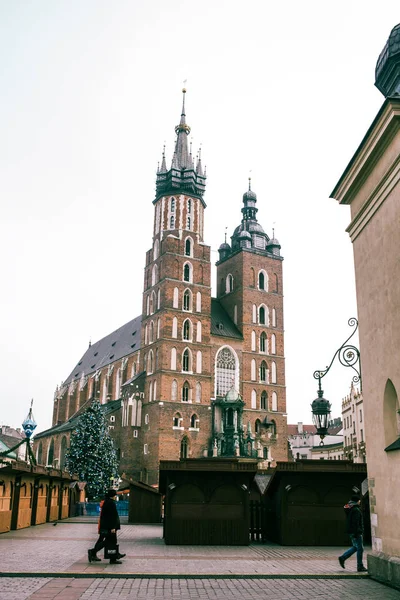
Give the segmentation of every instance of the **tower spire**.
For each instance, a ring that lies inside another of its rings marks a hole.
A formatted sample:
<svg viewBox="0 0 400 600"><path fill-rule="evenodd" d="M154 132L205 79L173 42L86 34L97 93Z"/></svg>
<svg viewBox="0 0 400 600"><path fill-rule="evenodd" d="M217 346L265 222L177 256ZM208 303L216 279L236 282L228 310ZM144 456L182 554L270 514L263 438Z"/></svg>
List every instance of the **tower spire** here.
<svg viewBox="0 0 400 600"><path fill-rule="evenodd" d="M165 144L163 150L162 161L157 171L156 184L156 197L155 202L162 196L170 194L185 193L202 199L205 190L206 180L206 174L201 161L201 151L199 151L196 162L193 156L192 149L192 141L189 146L188 136L190 133L190 128L186 122L186 110L185 106L186 94L186 89L183 88L182 110L179 124L175 127L176 139L172 155L171 167L167 168L165 157Z"/></svg>
<svg viewBox="0 0 400 600"><path fill-rule="evenodd" d="M190 127L186 124L185 103L185 98L186 90L184 87L182 91L183 95L182 110L181 117L179 125L175 127L175 131L177 135L175 147L176 160L173 163L173 168L181 169L182 170L191 167L189 154L188 147L187 137L190 132Z"/></svg>

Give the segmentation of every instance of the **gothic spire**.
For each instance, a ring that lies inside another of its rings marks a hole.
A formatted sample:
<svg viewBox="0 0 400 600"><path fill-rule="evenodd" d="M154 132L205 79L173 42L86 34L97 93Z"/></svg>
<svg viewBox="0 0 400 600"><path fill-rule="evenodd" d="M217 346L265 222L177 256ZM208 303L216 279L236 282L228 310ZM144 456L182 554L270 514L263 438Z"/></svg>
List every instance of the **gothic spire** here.
<svg viewBox="0 0 400 600"><path fill-rule="evenodd" d="M189 150L188 137L191 128L186 124L185 101L186 89L182 89L183 97L181 117L179 124L175 127L176 139L172 160L171 168L167 169L165 158L165 145L163 152L162 161L157 171L156 186L156 197L155 202L161 197L169 194L184 193L202 198L205 191L206 179L205 169L203 170L200 151L195 166L192 153L192 143Z"/></svg>
<svg viewBox="0 0 400 600"><path fill-rule="evenodd" d="M175 150L176 157L175 164L173 168L185 169L191 167L189 154L188 149L188 144L187 137L190 132L190 127L186 124L185 103L185 98L186 90L184 87L182 91L183 95L182 111L179 125L175 127L175 131L177 135Z"/></svg>
<svg viewBox="0 0 400 600"><path fill-rule="evenodd" d="M166 173L167 171L166 161L165 156L165 144L163 147L162 159L161 166L158 171L160 173Z"/></svg>

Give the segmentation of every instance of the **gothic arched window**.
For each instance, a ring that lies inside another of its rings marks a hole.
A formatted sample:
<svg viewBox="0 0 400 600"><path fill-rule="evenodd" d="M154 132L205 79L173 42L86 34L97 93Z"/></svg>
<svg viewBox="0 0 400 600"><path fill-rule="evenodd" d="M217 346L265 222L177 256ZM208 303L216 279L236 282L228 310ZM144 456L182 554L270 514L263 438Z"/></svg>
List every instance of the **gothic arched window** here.
<svg viewBox="0 0 400 600"><path fill-rule="evenodd" d="M196 384L196 402L201 402L202 390L201 384L202 383L198 382Z"/></svg>
<svg viewBox="0 0 400 600"><path fill-rule="evenodd" d="M189 215L187 218L187 227L186 227L189 231L191 228L191 218Z"/></svg>
<svg viewBox="0 0 400 600"><path fill-rule="evenodd" d="M278 409L278 401L277 394L276 392L272 392L272 411L277 411Z"/></svg>
<svg viewBox="0 0 400 600"><path fill-rule="evenodd" d="M191 199L188 199L187 202L187 211L190 215L192 207L192 203Z"/></svg>
<svg viewBox="0 0 400 600"><path fill-rule="evenodd" d="M185 255L188 256L192 256L192 242L191 238L187 238L185 242Z"/></svg>
<svg viewBox="0 0 400 600"><path fill-rule="evenodd" d="M183 324L183 339L188 341L191 340L191 329L192 331L191 323L190 319L186 319Z"/></svg>
<svg viewBox="0 0 400 600"><path fill-rule="evenodd" d="M265 333L266 332L262 332L260 336L260 352L266 353L267 343L267 337Z"/></svg>
<svg viewBox="0 0 400 600"><path fill-rule="evenodd" d="M231 349L227 347L223 347L218 353L216 360L216 396L224 396L233 387L237 386L238 375L236 359Z"/></svg>
<svg viewBox="0 0 400 600"><path fill-rule="evenodd" d="M173 421L173 427L181 427L182 419L181 414L178 412L174 414Z"/></svg>
<svg viewBox="0 0 400 600"><path fill-rule="evenodd" d="M276 338L275 334L272 334L271 337L271 354L276 354Z"/></svg>
<svg viewBox="0 0 400 600"><path fill-rule="evenodd" d="M177 397L178 387L177 380L174 379L172 383L171 390L171 400L173 401L177 401Z"/></svg>
<svg viewBox="0 0 400 600"><path fill-rule="evenodd" d="M182 359L182 371L187 372L191 371L191 355L190 351L187 347L183 352Z"/></svg>
<svg viewBox="0 0 400 600"><path fill-rule="evenodd" d="M40 466L42 464L43 456L43 447L42 442L40 442L38 447L37 454L37 462Z"/></svg>
<svg viewBox="0 0 400 600"><path fill-rule="evenodd" d="M183 271L183 280L187 282L191 282L192 280L192 265L189 263L185 263Z"/></svg>
<svg viewBox="0 0 400 600"><path fill-rule="evenodd" d="M260 306L259 311L259 324L266 324L265 315L265 308L264 306Z"/></svg>
<svg viewBox="0 0 400 600"><path fill-rule="evenodd" d="M260 367L260 381L263 382L267 382L267 365L265 361L262 361Z"/></svg>
<svg viewBox="0 0 400 600"><path fill-rule="evenodd" d="M263 391L261 395L260 408L262 410L267 410L267 398L268 400L267 392L265 391Z"/></svg>
<svg viewBox="0 0 400 600"><path fill-rule="evenodd" d="M170 218L170 229L174 229L175 227L175 218L173 214Z"/></svg>
<svg viewBox="0 0 400 600"><path fill-rule="evenodd" d="M170 212L175 212L175 199L173 198L171 198L170 205Z"/></svg>
<svg viewBox="0 0 400 600"><path fill-rule="evenodd" d="M190 398L190 387L187 381L184 382L182 389L182 402L189 402Z"/></svg>
<svg viewBox="0 0 400 600"><path fill-rule="evenodd" d="M53 465L54 457L54 439L52 439L49 447L47 459L47 465Z"/></svg>
<svg viewBox="0 0 400 600"><path fill-rule="evenodd" d="M197 415L195 414L194 413L191 417L190 423L190 427L195 429L199 429L199 419Z"/></svg>
<svg viewBox="0 0 400 600"><path fill-rule="evenodd" d="M182 459L188 458L189 448L189 444L188 439L186 436L182 439L180 447L180 458L184 458Z"/></svg>
<svg viewBox="0 0 400 600"><path fill-rule="evenodd" d="M228 274L227 278L226 279L226 293L229 293L233 291L233 278L232 274Z"/></svg>
<svg viewBox="0 0 400 600"><path fill-rule="evenodd" d="M192 297L191 291L188 289L187 288L184 292L183 299L183 310L187 311L191 311Z"/></svg>

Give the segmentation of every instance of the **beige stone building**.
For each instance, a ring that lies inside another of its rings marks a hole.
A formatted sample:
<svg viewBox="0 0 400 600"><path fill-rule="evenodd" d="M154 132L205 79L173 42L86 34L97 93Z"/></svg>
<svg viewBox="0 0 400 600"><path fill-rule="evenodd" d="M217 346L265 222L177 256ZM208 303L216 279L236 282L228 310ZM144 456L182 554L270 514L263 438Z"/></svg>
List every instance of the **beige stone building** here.
<svg viewBox="0 0 400 600"><path fill-rule="evenodd" d="M351 208L351 222L348 229L353 246L355 267L364 405L365 433L368 444L367 454L373 550L368 559L368 568L372 576L400 586L400 528L399 509L400 487L400 409L398 396L400 389L400 91L400 23L393 30L378 60L376 68L376 85L386 99L332 193L332 197Z"/></svg>

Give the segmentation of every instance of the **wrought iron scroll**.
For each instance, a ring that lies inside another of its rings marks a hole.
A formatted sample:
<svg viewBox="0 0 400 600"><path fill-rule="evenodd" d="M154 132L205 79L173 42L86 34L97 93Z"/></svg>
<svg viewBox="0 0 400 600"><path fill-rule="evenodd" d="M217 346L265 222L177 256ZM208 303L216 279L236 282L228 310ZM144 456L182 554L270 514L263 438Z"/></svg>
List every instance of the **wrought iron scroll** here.
<svg viewBox="0 0 400 600"><path fill-rule="evenodd" d="M361 362L360 353L358 348L349 342L356 332L358 328L358 320L355 318L350 318L348 322L349 327L355 327L351 334L342 345L335 353L329 365L325 370L318 370L313 373L313 377L319 381L319 389L321 389L321 380L329 371L336 357L337 357L342 366L352 368L355 373L352 378L354 384L360 383L360 388L362 392Z"/></svg>

